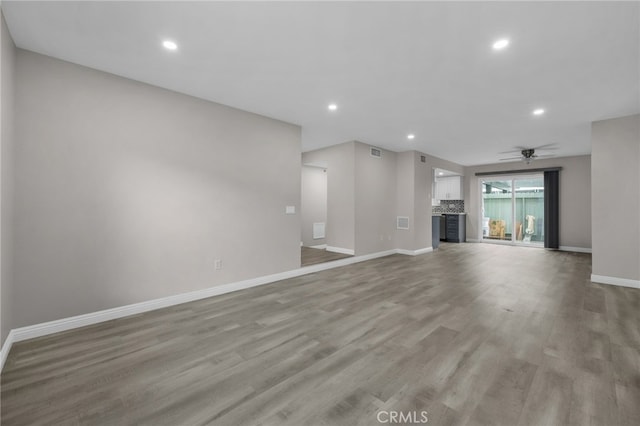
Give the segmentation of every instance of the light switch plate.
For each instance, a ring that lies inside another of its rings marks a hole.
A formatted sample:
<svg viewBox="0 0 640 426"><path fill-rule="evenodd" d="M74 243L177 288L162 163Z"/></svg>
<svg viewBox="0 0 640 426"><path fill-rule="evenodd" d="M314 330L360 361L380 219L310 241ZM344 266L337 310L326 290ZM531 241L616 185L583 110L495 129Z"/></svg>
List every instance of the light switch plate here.
<svg viewBox="0 0 640 426"><path fill-rule="evenodd" d="M286 206L285 210L285 214L295 214L295 206Z"/></svg>

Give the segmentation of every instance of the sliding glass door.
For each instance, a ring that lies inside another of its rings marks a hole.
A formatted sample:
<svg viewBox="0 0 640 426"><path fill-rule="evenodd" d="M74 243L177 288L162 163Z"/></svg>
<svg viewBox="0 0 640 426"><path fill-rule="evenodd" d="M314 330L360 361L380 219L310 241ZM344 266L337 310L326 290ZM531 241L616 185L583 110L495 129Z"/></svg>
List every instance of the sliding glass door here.
<svg viewBox="0 0 640 426"><path fill-rule="evenodd" d="M483 241L507 242L530 245L544 245L544 182L542 174L533 176L489 178L482 180L482 202L483 210L482 231Z"/></svg>
<svg viewBox="0 0 640 426"><path fill-rule="evenodd" d="M543 176L530 179L515 179L515 189L514 193L515 197L515 207L516 229L515 241L530 244L544 245L544 187Z"/></svg>
<svg viewBox="0 0 640 426"><path fill-rule="evenodd" d="M510 240L513 232L513 191L512 180L483 180L483 217L483 239L492 240Z"/></svg>

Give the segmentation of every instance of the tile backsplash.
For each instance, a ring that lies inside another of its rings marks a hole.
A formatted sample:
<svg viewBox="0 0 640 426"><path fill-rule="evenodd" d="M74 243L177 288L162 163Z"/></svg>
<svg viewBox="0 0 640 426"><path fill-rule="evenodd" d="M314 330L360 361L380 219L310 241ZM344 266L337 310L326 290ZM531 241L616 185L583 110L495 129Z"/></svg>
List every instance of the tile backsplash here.
<svg viewBox="0 0 640 426"><path fill-rule="evenodd" d="M464 200L440 200L440 206L432 206L432 213L464 213Z"/></svg>

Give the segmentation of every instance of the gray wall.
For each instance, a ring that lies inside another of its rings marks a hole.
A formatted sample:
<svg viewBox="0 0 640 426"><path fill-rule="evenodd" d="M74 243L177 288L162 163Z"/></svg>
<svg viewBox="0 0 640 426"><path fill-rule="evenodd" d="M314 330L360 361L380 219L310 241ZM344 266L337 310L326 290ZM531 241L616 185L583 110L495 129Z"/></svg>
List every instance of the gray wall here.
<svg viewBox="0 0 640 426"><path fill-rule="evenodd" d="M410 217L411 227L410 231L398 230L396 234L396 247L402 249L413 251L431 247L431 206L432 164L439 164L440 159L415 151L409 151L397 154L397 189L396 193L397 215ZM421 156L425 156L425 163L421 162Z"/></svg>
<svg viewBox="0 0 640 426"><path fill-rule="evenodd" d="M326 244L326 238L313 239L313 224L323 222L326 228L327 216L327 174L326 169L318 167L302 166L301 193L301 205L302 239L303 245L307 247Z"/></svg>
<svg viewBox="0 0 640 426"><path fill-rule="evenodd" d="M14 134L13 126L14 80L15 47L9 33L3 15L0 21L0 58L1 62L0 75L1 79L0 90L0 139L1 172L0 181L1 190L0 211L0 300L0 322L1 336L0 345L3 344L12 326L12 313L13 255L13 189L14 185L13 172Z"/></svg>
<svg viewBox="0 0 640 426"><path fill-rule="evenodd" d="M429 164L430 161L439 160L434 157L429 157L422 153L413 151L414 173L414 194L415 204L414 202L416 220L415 233L415 250L419 249L432 247L432 242L431 238L432 232L432 212L431 199L432 185L431 180L433 176L432 169ZM426 163L422 163L420 157L425 156Z"/></svg>
<svg viewBox="0 0 640 426"><path fill-rule="evenodd" d="M432 168L437 167L444 168L463 174L464 170L463 166L416 151L409 151L398 153L382 150L383 155L380 160L369 156L369 145L356 142L356 184L355 188L356 200L356 254L372 253L396 248L413 251L431 247L431 192L433 177ZM409 216L409 230L396 229L396 216ZM425 156L425 162L421 162L421 156Z"/></svg>
<svg viewBox="0 0 640 426"><path fill-rule="evenodd" d="M406 216L410 218L409 223L410 230L396 230L396 235L395 248L409 250L413 250L417 249L415 241L416 220L415 209L415 186L414 151L405 151L407 152L398 153L396 157L397 164L396 189L395 199L396 207L396 216Z"/></svg>
<svg viewBox="0 0 640 426"><path fill-rule="evenodd" d="M465 168L464 190L465 196L465 209L467 213L467 239L482 239L481 219L480 214L481 204L480 179L474 175L478 172L503 171L529 169L549 167L563 167L560 173L559 202L560 207L559 218L560 246L588 249L591 247L591 156L575 156L534 160L530 165L519 162L502 163Z"/></svg>
<svg viewBox="0 0 640 426"><path fill-rule="evenodd" d="M357 256L398 248L411 251L431 247L431 205L432 167L439 167L463 173L463 167L454 163L414 151L399 153L383 150L381 159L370 156L370 145L355 141L304 153L303 164L326 165L328 181L327 245L354 250ZM408 216L410 220L410 230L396 230L396 216ZM426 163L420 161L421 155L425 155Z"/></svg>
<svg viewBox="0 0 640 426"><path fill-rule="evenodd" d="M361 255L389 250L395 248L396 221L395 193L396 189L396 152L381 150L381 158L370 156L370 146L356 141L355 146L355 255Z"/></svg>
<svg viewBox="0 0 640 426"><path fill-rule="evenodd" d="M299 127L82 67L19 49L16 58L16 154L14 328L298 268L300 264L300 215L285 215L285 205L300 207L300 131ZM214 269L214 259L222 259L223 269Z"/></svg>
<svg viewBox="0 0 640 426"><path fill-rule="evenodd" d="M325 165L327 169L327 217L326 240L327 246L351 250L357 255L361 255L383 251L395 248L396 240L395 218L396 214L396 152L381 150L382 158L375 158L370 155L371 146L357 141L352 141L322 149L306 152L302 156L303 164Z"/></svg>
<svg viewBox="0 0 640 426"><path fill-rule="evenodd" d="M302 163L324 164L327 168L327 211L326 242L328 246L351 250L355 250L355 195L354 191L355 179L355 142L348 142L318 150L306 152L302 155Z"/></svg>
<svg viewBox="0 0 640 426"><path fill-rule="evenodd" d="M592 197L593 275L636 280L640 280L640 114L626 117L594 122L592 126L592 157L591 166L592 186L591 191Z"/></svg>

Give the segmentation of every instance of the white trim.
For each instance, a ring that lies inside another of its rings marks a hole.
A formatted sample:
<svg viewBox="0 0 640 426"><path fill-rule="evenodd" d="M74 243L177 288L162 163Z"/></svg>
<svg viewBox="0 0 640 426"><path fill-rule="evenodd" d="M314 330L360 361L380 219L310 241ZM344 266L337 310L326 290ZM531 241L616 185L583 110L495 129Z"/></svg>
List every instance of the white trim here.
<svg viewBox="0 0 640 426"><path fill-rule="evenodd" d="M623 278L614 277L591 274L590 280L595 283L627 287L635 288L640 289L640 280L636 280Z"/></svg>
<svg viewBox="0 0 640 426"><path fill-rule="evenodd" d="M303 166L316 168L327 169L328 167L328 165L326 163L322 162L318 163L304 163L302 164Z"/></svg>
<svg viewBox="0 0 640 426"><path fill-rule="evenodd" d="M14 341L15 332L14 330L10 330L10 331L2 346L2 348L0 352L0 372L1 372L3 368L8 355Z"/></svg>
<svg viewBox="0 0 640 426"><path fill-rule="evenodd" d="M480 239L472 239L468 238L467 237L466 242L475 243L479 243L484 241Z"/></svg>
<svg viewBox="0 0 640 426"><path fill-rule="evenodd" d="M300 268L293 270L208 288L138 303L37 324L11 330L2 347L0 372L13 343L86 326L184 303L271 283L286 279L370 260L398 253L395 249L347 258Z"/></svg>
<svg viewBox="0 0 640 426"><path fill-rule="evenodd" d="M350 255L354 255L355 253L356 252L352 249L340 248L341 247L326 246L326 250L332 252Z"/></svg>
<svg viewBox="0 0 640 426"><path fill-rule="evenodd" d="M585 253L592 253L592 249L590 248L581 247L563 246L559 246L559 250L562 251L574 252Z"/></svg>
<svg viewBox="0 0 640 426"><path fill-rule="evenodd" d="M310 246L310 248L319 249L326 249L327 247L327 245L325 244L319 244L321 245L316 245Z"/></svg>
<svg viewBox="0 0 640 426"><path fill-rule="evenodd" d="M396 253L406 255L414 256L423 254L431 252L433 252L433 247L428 247L416 250L396 249Z"/></svg>
<svg viewBox="0 0 640 426"><path fill-rule="evenodd" d="M431 252L433 252L433 247L427 247L425 248L419 249L414 251L414 255L418 255L425 254Z"/></svg>
<svg viewBox="0 0 640 426"><path fill-rule="evenodd" d="M414 256L415 255L413 251L412 250L400 249L396 249L396 252L399 254Z"/></svg>

